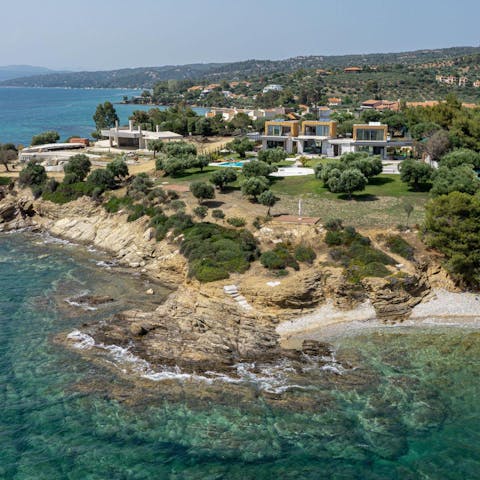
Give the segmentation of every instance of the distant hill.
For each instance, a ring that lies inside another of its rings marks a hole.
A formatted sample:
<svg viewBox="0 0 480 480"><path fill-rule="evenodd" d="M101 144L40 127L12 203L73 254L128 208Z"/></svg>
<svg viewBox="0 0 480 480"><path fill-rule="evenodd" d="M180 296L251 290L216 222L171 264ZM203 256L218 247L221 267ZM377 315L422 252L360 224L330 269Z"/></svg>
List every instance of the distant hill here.
<svg viewBox="0 0 480 480"><path fill-rule="evenodd" d="M17 78L49 74L55 73L55 71L44 67L33 66L27 65L11 65L9 66L0 66L0 81L6 81Z"/></svg>
<svg viewBox="0 0 480 480"><path fill-rule="evenodd" d="M454 47L454 48L431 50L421 50L410 52L333 56L303 56L276 61L266 60L248 60L239 62L195 64L172 66L134 68L106 71L58 73L41 74L42 72L24 74L18 78L11 78L0 83L4 86L93 88L152 88L158 81L173 80L197 80L246 79L250 77L265 74L292 72L301 69L328 69L343 68L349 66L365 66L433 64L451 61L461 57L480 53L480 47Z"/></svg>

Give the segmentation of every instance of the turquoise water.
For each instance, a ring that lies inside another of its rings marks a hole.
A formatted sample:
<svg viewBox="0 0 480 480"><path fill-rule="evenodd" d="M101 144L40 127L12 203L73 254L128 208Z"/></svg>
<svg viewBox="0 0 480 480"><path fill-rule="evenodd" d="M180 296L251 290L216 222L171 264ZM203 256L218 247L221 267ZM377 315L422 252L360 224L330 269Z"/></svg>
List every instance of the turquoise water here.
<svg viewBox="0 0 480 480"><path fill-rule="evenodd" d="M316 362L308 363L301 375L292 371L287 362L274 368L276 379L287 387L282 395L259 386L267 373L261 369L245 384L208 383L187 379L151 382L138 380L111 351L90 357L64 343L67 334L127 308L146 307L145 280L104 267L103 256L63 244L45 243L42 238L28 234L0 235L0 476L1 480L116 479L480 479L480 333L466 330L387 330L336 340L336 357L321 369ZM116 301L95 311L68 306L65 299L88 290L92 294L110 294ZM302 377L301 388L292 386Z"/></svg>
<svg viewBox="0 0 480 480"><path fill-rule="evenodd" d="M124 96L129 97L139 95L139 91L116 89L86 89L14 88L0 87L0 143L12 142L16 144L29 145L32 137L41 132L48 130L55 130L59 132L62 140L72 136L89 137L94 130L95 125L92 118L98 104L107 100L113 103L121 102ZM129 115L136 110L149 110L150 106L116 104L115 108L122 124L127 124ZM206 109L197 109L198 114L204 114Z"/></svg>

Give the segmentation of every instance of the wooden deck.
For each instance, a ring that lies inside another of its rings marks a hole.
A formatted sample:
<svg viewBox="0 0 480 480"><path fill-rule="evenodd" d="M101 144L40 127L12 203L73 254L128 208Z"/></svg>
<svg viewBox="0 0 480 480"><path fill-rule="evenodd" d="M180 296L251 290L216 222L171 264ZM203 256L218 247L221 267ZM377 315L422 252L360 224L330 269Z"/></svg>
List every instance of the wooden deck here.
<svg viewBox="0 0 480 480"><path fill-rule="evenodd" d="M302 217L291 215L280 215L272 219L273 222L286 223L298 224L311 225L315 225L320 222L320 218L316 217L308 217L302 216Z"/></svg>

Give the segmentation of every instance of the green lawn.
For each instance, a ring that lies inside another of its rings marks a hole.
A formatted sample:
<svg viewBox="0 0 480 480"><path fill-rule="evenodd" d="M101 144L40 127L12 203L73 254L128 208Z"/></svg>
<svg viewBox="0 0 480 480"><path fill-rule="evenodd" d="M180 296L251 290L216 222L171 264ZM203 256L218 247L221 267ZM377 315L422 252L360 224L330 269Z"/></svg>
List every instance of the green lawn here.
<svg viewBox="0 0 480 480"><path fill-rule="evenodd" d="M406 215L404 206L407 201L415 207L410 219L410 224L422 224L424 217L425 205L429 197L428 193L410 191L407 185L401 182L399 175L381 175L371 180L365 191L354 194L352 200L347 200L345 195L331 193L323 187L321 182L312 175L303 177L292 177L276 180L271 189L282 199L275 208L275 213L282 213L297 214L299 198L302 198L302 214L306 216L313 216L318 217L323 221L333 218L342 218L345 224L361 228L393 228L400 224L406 224Z"/></svg>
<svg viewBox="0 0 480 480"><path fill-rule="evenodd" d="M219 168L223 167L205 167L202 172L198 169L195 168L186 170L181 174L176 176L166 176L161 178L159 182L167 181L173 184L182 183L190 183L196 181L208 181L212 173Z"/></svg>
<svg viewBox="0 0 480 480"><path fill-rule="evenodd" d="M401 181L399 175L388 174L384 174L371 179L365 190L354 194L354 198L358 200L374 197L409 197L423 199L427 199L429 194L422 192L412 192L407 185ZM275 181L272 189L275 193L290 195L297 195L313 194L330 199L344 199L344 195L331 193L325 188L320 180L316 179L313 175L298 177L288 177Z"/></svg>
<svg viewBox="0 0 480 480"><path fill-rule="evenodd" d="M7 177L0 177L0 186L2 186L10 184L11 180L11 178Z"/></svg>

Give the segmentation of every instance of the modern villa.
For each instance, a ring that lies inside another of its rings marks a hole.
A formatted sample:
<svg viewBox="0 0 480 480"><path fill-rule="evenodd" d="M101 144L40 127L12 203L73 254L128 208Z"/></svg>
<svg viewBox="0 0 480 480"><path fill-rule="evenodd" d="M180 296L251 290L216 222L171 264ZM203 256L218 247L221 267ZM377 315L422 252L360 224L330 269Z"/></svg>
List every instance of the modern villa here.
<svg viewBox="0 0 480 480"><path fill-rule="evenodd" d="M260 140L262 141L262 148L264 149L281 147L288 153L294 153L294 139L298 136L300 128L300 122L297 120L273 120L265 122L265 128L264 135L260 136Z"/></svg>
<svg viewBox="0 0 480 480"><path fill-rule="evenodd" d="M337 121L326 121L303 121L301 128L301 133L295 139L297 146L297 152L300 154L306 153L315 154L321 154L329 156L333 156L333 151L328 141L337 137Z"/></svg>
<svg viewBox="0 0 480 480"><path fill-rule="evenodd" d="M183 138L183 135L168 131L159 131L159 127L157 125L157 130L154 132L142 130L140 126L135 127L132 121L130 119L128 127L119 127L118 124L113 128L101 130L101 136L109 140L110 147L127 148L144 149L148 149L148 142L152 140L161 140L166 141L179 140Z"/></svg>
<svg viewBox="0 0 480 480"><path fill-rule="evenodd" d="M353 126L353 134L352 138L345 138L329 140L329 144L333 147L333 156L340 156L346 153L357 152L366 152L372 155L380 155L383 159L387 159L392 151L399 148L412 146L412 141L407 139L392 140L388 133L388 126L377 122L371 122L368 124L358 124Z"/></svg>
<svg viewBox="0 0 480 480"><path fill-rule="evenodd" d="M372 155L379 155L386 160L398 148L412 146L412 141L408 139L392 140L388 133L388 126L377 122L371 122L367 124L354 124L352 137L344 138L337 138L337 122L329 120L305 121L300 125L299 121L276 120L266 122L264 135L260 137L263 149L281 147L288 153L311 154L316 154L334 157L353 152L366 152Z"/></svg>

